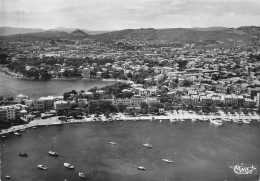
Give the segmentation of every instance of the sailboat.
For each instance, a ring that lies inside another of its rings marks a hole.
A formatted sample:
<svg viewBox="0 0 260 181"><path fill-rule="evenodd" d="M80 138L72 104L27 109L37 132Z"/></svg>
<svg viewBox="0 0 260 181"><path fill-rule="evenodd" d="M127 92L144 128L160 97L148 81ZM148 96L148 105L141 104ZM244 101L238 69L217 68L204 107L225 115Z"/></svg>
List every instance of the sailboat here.
<svg viewBox="0 0 260 181"><path fill-rule="evenodd" d="M152 146L149 142L149 141L145 143L142 145L148 148L152 148ZM149 139L150 141L150 136Z"/></svg>
<svg viewBox="0 0 260 181"><path fill-rule="evenodd" d="M48 154L51 156L58 157L59 154L57 152L53 151L53 144L52 142L52 148L50 152L49 150Z"/></svg>

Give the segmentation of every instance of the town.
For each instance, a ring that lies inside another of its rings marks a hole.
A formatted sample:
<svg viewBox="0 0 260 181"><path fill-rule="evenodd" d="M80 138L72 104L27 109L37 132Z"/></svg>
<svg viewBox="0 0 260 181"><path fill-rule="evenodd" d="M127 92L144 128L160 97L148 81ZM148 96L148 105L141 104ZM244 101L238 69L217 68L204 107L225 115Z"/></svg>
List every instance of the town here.
<svg viewBox="0 0 260 181"><path fill-rule="evenodd" d="M128 39L106 43L90 39L78 40L58 39L60 40L10 42L1 45L1 71L8 75L14 76L18 78L27 78L35 80L42 79L77 77L81 79L111 79L124 81L111 86L100 88L93 88L89 90L74 90L64 93L64 95L43 97L32 99L25 95L20 94L13 98L7 98L1 97L0 120L6 122L23 117L27 121L36 117L41 117L56 116L72 116L76 118L84 115L120 112L131 115L148 114L164 114L168 111L175 110L189 110L200 111L207 115L212 112L216 112L220 109L234 113L235 110L244 111L245 115L254 110L258 112L260 97L260 84L259 80L260 68L259 58L260 54L257 44L237 44L224 48L214 47L189 43L164 43L139 41L132 39Z"/></svg>

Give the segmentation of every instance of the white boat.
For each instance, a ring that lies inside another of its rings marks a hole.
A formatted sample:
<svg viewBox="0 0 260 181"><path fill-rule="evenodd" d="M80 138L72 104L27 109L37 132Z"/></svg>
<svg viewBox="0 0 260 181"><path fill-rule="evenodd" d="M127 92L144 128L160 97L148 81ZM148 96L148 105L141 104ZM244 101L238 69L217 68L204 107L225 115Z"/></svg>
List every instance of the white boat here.
<svg viewBox="0 0 260 181"><path fill-rule="evenodd" d="M38 165L38 168L44 170L48 170L46 169L48 168L43 165Z"/></svg>
<svg viewBox="0 0 260 181"><path fill-rule="evenodd" d="M109 144L113 145L117 145L116 144L115 142L109 142Z"/></svg>
<svg viewBox="0 0 260 181"><path fill-rule="evenodd" d="M210 122L216 125L221 126L223 125L223 121L222 120L214 119L210 119Z"/></svg>
<svg viewBox="0 0 260 181"><path fill-rule="evenodd" d="M72 165L68 163L64 163L64 166L69 169L73 169L76 168Z"/></svg>
<svg viewBox="0 0 260 181"><path fill-rule="evenodd" d="M190 121L194 122L198 121L194 118Z"/></svg>
<svg viewBox="0 0 260 181"><path fill-rule="evenodd" d="M7 179L11 179L11 176L7 175L4 177Z"/></svg>
<svg viewBox="0 0 260 181"><path fill-rule="evenodd" d="M138 166L137 169L145 171L143 170L146 170L145 167L141 166Z"/></svg>
<svg viewBox="0 0 260 181"><path fill-rule="evenodd" d="M20 132L26 132L26 130L25 129L21 129Z"/></svg>
<svg viewBox="0 0 260 181"><path fill-rule="evenodd" d="M78 174L80 178L86 178L86 176L83 172L79 172Z"/></svg>
<svg viewBox="0 0 260 181"><path fill-rule="evenodd" d="M241 120L243 121L243 123L247 124L251 123L251 121L246 119Z"/></svg>
<svg viewBox="0 0 260 181"><path fill-rule="evenodd" d="M19 136L21 136L21 134L17 132L14 132L14 135Z"/></svg>
<svg viewBox="0 0 260 181"><path fill-rule="evenodd" d="M57 158L58 154L58 153L53 151L49 151L48 154L51 156L56 156Z"/></svg>
<svg viewBox="0 0 260 181"><path fill-rule="evenodd" d="M170 119L171 124L172 123L175 123L176 121L176 119Z"/></svg>
<svg viewBox="0 0 260 181"><path fill-rule="evenodd" d="M32 127L33 129L37 129L37 127Z"/></svg>
<svg viewBox="0 0 260 181"><path fill-rule="evenodd" d="M173 163L173 161L168 159L162 159L163 161L169 163Z"/></svg>
<svg viewBox="0 0 260 181"><path fill-rule="evenodd" d="M142 145L148 148L152 148L152 145L148 143L145 143Z"/></svg>
<svg viewBox="0 0 260 181"><path fill-rule="evenodd" d="M56 157L60 154L56 153L58 152L52 151L53 149L53 145L52 143L52 148L50 152L49 150L48 153L50 156L54 156Z"/></svg>
<svg viewBox="0 0 260 181"><path fill-rule="evenodd" d="M1 138L6 138L6 136L4 135L2 135Z"/></svg>

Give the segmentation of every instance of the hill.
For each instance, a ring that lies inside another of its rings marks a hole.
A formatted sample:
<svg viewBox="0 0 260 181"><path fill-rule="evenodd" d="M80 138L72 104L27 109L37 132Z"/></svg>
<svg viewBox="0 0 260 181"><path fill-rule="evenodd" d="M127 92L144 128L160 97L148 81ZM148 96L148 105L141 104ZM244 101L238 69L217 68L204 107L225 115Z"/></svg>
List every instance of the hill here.
<svg viewBox="0 0 260 181"><path fill-rule="evenodd" d="M97 35L91 36L95 39L102 41L107 41L125 39L137 40L146 41L164 41L169 42L169 41L192 42L221 42L228 43L241 42L245 43L250 42L256 39L254 32L254 36L248 32L237 29L231 28L220 30L206 30L200 31L192 29L182 28L160 29L154 29L150 28L148 29L130 29L112 32Z"/></svg>
<svg viewBox="0 0 260 181"><path fill-rule="evenodd" d="M62 27L58 27L56 28L48 30L51 31L63 31L69 33L74 32L72 31L78 30L78 28L70 28ZM87 34L90 35L95 35L105 33L110 31L95 31L84 29L80 29L81 30Z"/></svg>
<svg viewBox="0 0 260 181"><path fill-rule="evenodd" d="M77 37L86 37L89 35L87 34L83 31L78 29L74 31L69 34L70 36Z"/></svg>
<svg viewBox="0 0 260 181"><path fill-rule="evenodd" d="M184 28L155 29L151 28L145 29L128 29L117 31L110 32L94 35L90 35L86 33L82 30L77 29L69 33L62 31L48 31L33 33L4 36L0 37L1 40L13 41L24 40L22 41L33 40L39 40L59 38L77 39L78 40L87 38L94 39L100 41L111 41L126 40L149 41L171 42L176 41L186 43L212 44L241 44L250 43L259 39L260 35L260 27L241 27L239 28L226 28L215 30L217 28L211 28L208 30L204 29L199 31L199 30Z"/></svg>
<svg viewBox="0 0 260 181"><path fill-rule="evenodd" d="M225 27L208 27L206 28L194 27L195 28L191 28L191 29L199 31L212 31L225 30L229 28Z"/></svg>
<svg viewBox="0 0 260 181"><path fill-rule="evenodd" d="M29 33L42 32L46 30L41 29L25 28L7 27L0 27L0 36L7 36L17 34L25 34Z"/></svg>
<svg viewBox="0 0 260 181"><path fill-rule="evenodd" d="M59 38L64 38L69 37L69 34L65 32L53 31L45 31L43 32L31 33L23 34L19 34L7 36L2 36L1 35L0 40L13 41L30 41L43 40Z"/></svg>

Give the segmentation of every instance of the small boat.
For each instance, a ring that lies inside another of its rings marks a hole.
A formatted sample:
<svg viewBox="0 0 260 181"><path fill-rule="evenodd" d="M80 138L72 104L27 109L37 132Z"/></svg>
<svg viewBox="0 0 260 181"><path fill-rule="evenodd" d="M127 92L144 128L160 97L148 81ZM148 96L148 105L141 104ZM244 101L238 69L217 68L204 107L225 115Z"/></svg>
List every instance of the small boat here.
<svg viewBox="0 0 260 181"><path fill-rule="evenodd" d="M251 121L246 119L241 120L243 121L243 123L247 124L251 123Z"/></svg>
<svg viewBox="0 0 260 181"><path fill-rule="evenodd" d="M173 161L168 159L162 159L163 161L169 163L173 163Z"/></svg>
<svg viewBox="0 0 260 181"><path fill-rule="evenodd" d="M109 144L113 145L117 145L116 144L115 142L109 142Z"/></svg>
<svg viewBox="0 0 260 181"><path fill-rule="evenodd" d="M210 119L210 122L216 125L221 126L223 125L223 121L222 120L214 119Z"/></svg>
<svg viewBox="0 0 260 181"><path fill-rule="evenodd" d="M22 157L27 157L29 155L26 153L19 153L19 156Z"/></svg>
<svg viewBox="0 0 260 181"><path fill-rule="evenodd" d="M84 172L79 172L78 174L80 178L86 178L86 174L82 173Z"/></svg>
<svg viewBox="0 0 260 181"><path fill-rule="evenodd" d="M33 129L37 129L37 127L32 127Z"/></svg>
<svg viewBox="0 0 260 181"><path fill-rule="evenodd" d="M38 165L38 168L44 170L48 170L46 169L48 168L43 165Z"/></svg>
<svg viewBox="0 0 260 181"><path fill-rule="evenodd" d="M152 145L148 143L145 143L142 145L148 148L152 148Z"/></svg>
<svg viewBox="0 0 260 181"><path fill-rule="evenodd" d="M1 138L6 138L6 136L4 135L2 135Z"/></svg>
<svg viewBox="0 0 260 181"><path fill-rule="evenodd" d="M26 132L26 130L25 129L21 129L20 132Z"/></svg>
<svg viewBox="0 0 260 181"><path fill-rule="evenodd" d="M50 156L54 156L57 157L58 155L58 153L53 151L49 151L48 153Z"/></svg>
<svg viewBox="0 0 260 181"><path fill-rule="evenodd" d="M7 175L4 177L7 179L11 179L11 176Z"/></svg>
<svg viewBox="0 0 260 181"><path fill-rule="evenodd" d="M145 167L141 166L138 166L137 169L145 171L143 170L146 170Z"/></svg>
<svg viewBox="0 0 260 181"><path fill-rule="evenodd" d="M198 121L194 118L190 121L194 122Z"/></svg>
<svg viewBox="0 0 260 181"><path fill-rule="evenodd" d="M69 169L73 169L76 168L72 165L68 163L64 163L64 167L68 168Z"/></svg>
<svg viewBox="0 0 260 181"><path fill-rule="evenodd" d="M14 132L14 135L19 136L21 136L21 134L17 132Z"/></svg>
<svg viewBox="0 0 260 181"><path fill-rule="evenodd" d="M171 124L172 123L175 123L176 121L176 119L170 119Z"/></svg>

